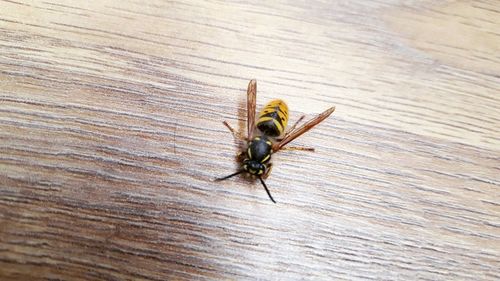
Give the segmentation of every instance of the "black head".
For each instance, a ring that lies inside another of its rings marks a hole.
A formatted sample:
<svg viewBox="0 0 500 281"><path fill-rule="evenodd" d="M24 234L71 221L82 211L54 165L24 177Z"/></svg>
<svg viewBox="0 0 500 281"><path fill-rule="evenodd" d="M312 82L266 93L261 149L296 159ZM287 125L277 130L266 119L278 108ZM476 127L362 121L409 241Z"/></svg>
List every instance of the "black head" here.
<svg viewBox="0 0 500 281"><path fill-rule="evenodd" d="M266 165L254 160L248 160L248 159L243 162L243 169L247 172L253 175L263 175L266 171Z"/></svg>

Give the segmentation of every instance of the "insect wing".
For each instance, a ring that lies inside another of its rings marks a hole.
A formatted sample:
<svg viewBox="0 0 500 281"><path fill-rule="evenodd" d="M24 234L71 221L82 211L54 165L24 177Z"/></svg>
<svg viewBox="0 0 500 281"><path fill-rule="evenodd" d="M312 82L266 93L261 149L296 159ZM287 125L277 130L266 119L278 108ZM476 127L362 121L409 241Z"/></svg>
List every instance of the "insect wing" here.
<svg viewBox="0 0 500 281"><path fill-rule="evenodd" d="M253 79L249 82L247 92L247 139L250 140L253 138L253 134L255 127L256 102L257 83L255 79Z"/></svg>
<svg viewBox="0 0 500 281"><path fill-rule="evenodd" d="M298 137L308 131L315 126L320 123L334 112L335 108L336 107L331 107L320 114L314 118L310 120L298 128L285 135L285 136L280 142L273 144L273 152L277 152L278 151L284 146Z"/></svg>

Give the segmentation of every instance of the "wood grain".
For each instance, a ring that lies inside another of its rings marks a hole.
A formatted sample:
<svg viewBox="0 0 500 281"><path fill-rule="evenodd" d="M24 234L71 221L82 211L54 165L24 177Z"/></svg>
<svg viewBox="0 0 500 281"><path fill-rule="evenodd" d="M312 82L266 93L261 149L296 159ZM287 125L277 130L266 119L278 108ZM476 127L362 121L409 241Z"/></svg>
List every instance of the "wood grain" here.
<svg viewBox="0 0 500 281"><path fill-rule="evenodd" d="M500 55L500 10L497 1L239 1L37 1L1 0L0 5L0 280L496 280L500 279ZM235 171L237 147L222 121L226 120L241 131L245 131L246 85L251 78L258 79L257 107L276 97L286 100L291 111L291 124L303 113L310 117L333 105L337 111L320 125L299 138L294 145L315 146L316 153L289 151L275 154L273 173L267 182L278 204L271 203L261 186L240 176L221 183L212 180Z"/></svg>

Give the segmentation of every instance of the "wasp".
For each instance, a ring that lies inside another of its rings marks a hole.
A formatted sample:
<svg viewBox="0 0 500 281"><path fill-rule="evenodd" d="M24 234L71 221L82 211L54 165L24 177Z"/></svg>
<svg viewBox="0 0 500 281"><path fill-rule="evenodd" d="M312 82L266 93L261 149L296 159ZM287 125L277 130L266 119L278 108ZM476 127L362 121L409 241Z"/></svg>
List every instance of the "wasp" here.
<svg viewBox="0 0 500 281"><path fill-rule="evenodd" d="M276 203L269 190L264 180L269 176L272 168L271 155L281 150L299 150L314 151L314 148L296 147L284 147L289 143L315 126L331 115L334 111L336 107L331 107L297 128L296 127L305 116L301 116L293 126L288 130L286 130L288 122L288 108L285 102L279 99L273 100L265 105L258 117L257 122L255 124L257 83L255 79L249 82L247 90L247 137L241 136L225 121L223 123L230 131L236 140L246 142L245 149L237 156L241 161L241 167L237 172L221 178L217 178L216 181L221 181L243 173L247 173L259 179L272 202Z"/></svg>

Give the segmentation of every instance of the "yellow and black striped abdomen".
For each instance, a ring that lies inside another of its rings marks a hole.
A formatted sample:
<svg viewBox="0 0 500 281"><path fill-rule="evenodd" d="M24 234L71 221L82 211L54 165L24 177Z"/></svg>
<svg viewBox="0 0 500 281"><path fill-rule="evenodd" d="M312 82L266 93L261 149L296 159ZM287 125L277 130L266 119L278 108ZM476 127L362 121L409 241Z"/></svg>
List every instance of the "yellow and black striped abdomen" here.
<svg viewBox="0 0 500 281"><path fill-rule="evenodd" d="M272 137L276 137L281 135L285 131L288 121L288 108L285 102L281 100L277 99L272 101L265 105L259 115L257 123L257 128L265 135Z"/></svg>

